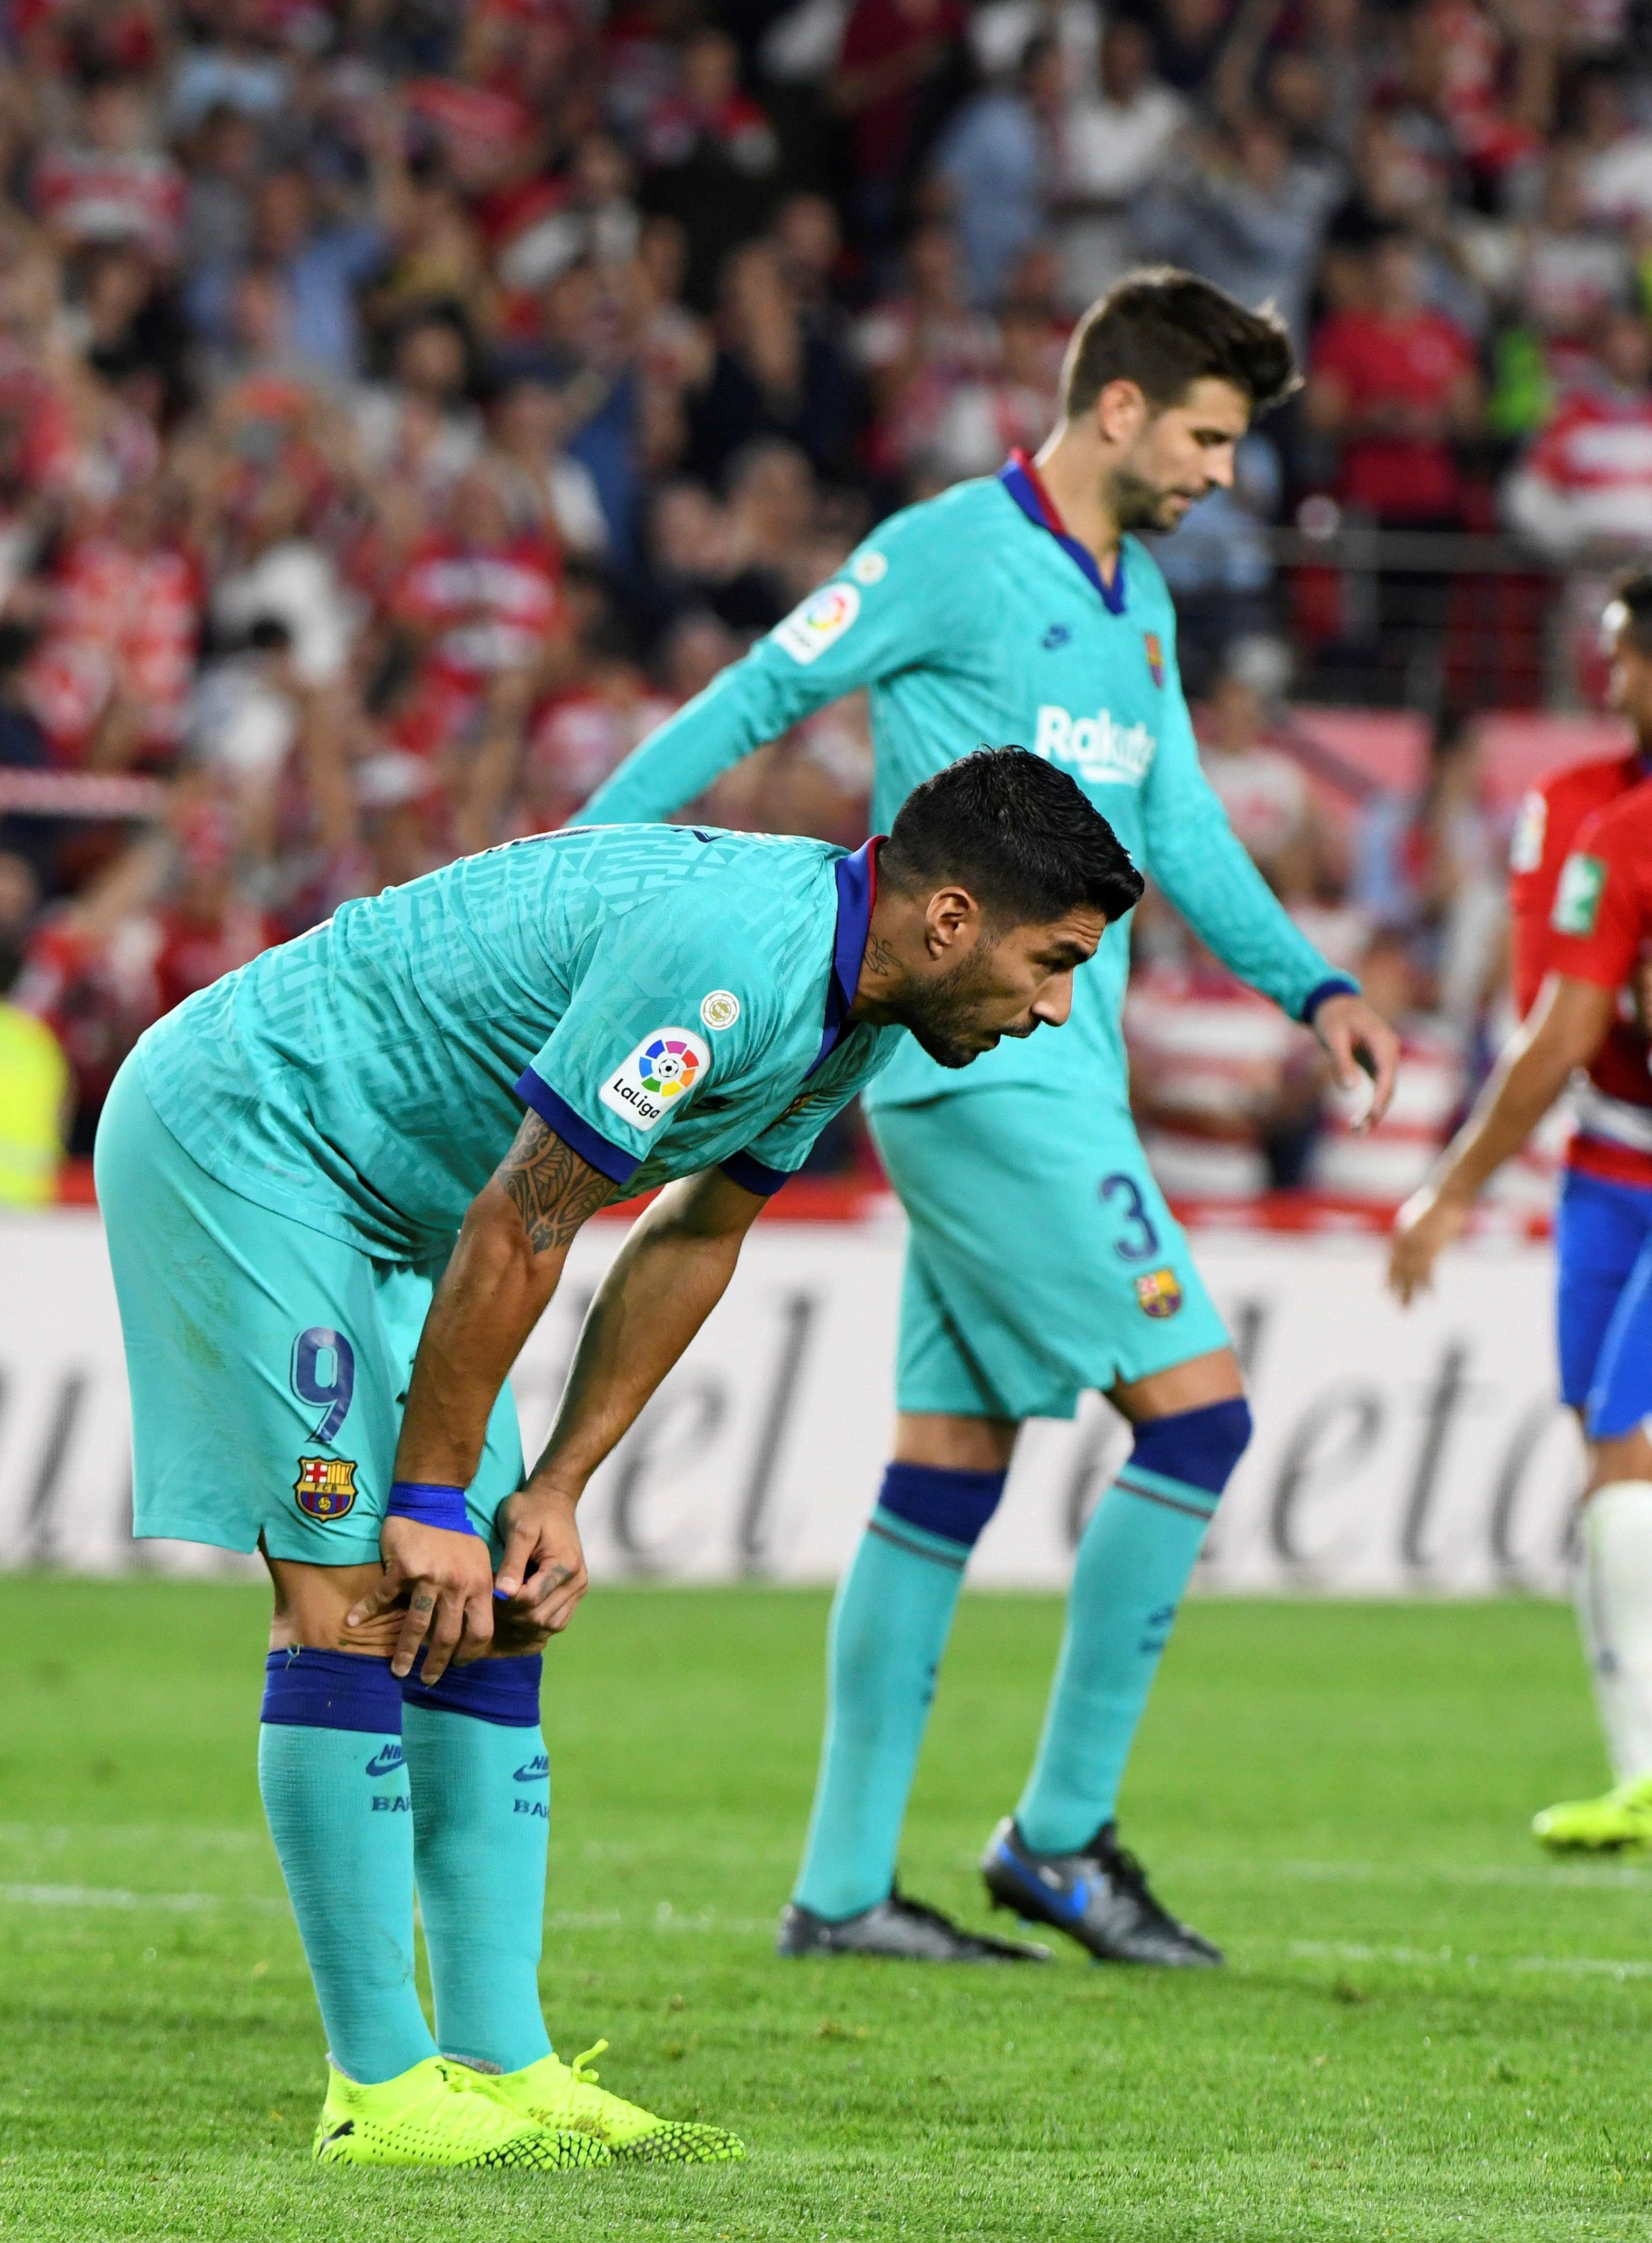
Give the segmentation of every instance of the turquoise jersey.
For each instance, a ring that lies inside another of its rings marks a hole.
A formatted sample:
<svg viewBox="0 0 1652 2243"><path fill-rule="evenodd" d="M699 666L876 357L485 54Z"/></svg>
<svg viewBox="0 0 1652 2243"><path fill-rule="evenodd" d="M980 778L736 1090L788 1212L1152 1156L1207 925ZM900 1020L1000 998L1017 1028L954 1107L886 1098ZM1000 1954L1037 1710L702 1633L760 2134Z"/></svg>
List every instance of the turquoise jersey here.
<svg viewBox="0 0 1652 2243"><path fill-rule="evenodd" d="M875 756L874 825L885 830L914 786L978 745L1024 744L1067 771L1106 817L1136 865L1154 879L1209 947L1245 980L1299 1018L1331 988L1353 988L1300 933L1251 864L1202 772L1175 662L1175 608L1156 562L1136 538L1124 538L1114 585L1103 587L1092 559L1062 533L1023 462L998 477L966 482L885 522L838 574L637 749L581 813L590 822L659 818L698 796L727 766L813 711L854 689L868 688ZM1122 1111L1129 1093L1120 1014L1129 962L1129 926L1109 927L1096 959L1076 974L1072 1020L1062 1032L1005 1041L959 1074L942 1069L909 1041L867 1097L873 1108L1012 1085L1054 1087Z"/></svg>
<svg viewBox="0 0 1652 2243"><path fill-rule="evenodd" d="M904 1031L848 1025L872 907L873 857L808 841L668 826L576 831L512 843L339 910L328 922L201 991L145 1034L135 1055L156 1115L203 1170L240 1196L369 1253L407 1263L444 1250L531 1106L589 1162L631 1192L719 1163L752 1190L772 1191L802 1163L819 1131L890 1056Z"/></svg>

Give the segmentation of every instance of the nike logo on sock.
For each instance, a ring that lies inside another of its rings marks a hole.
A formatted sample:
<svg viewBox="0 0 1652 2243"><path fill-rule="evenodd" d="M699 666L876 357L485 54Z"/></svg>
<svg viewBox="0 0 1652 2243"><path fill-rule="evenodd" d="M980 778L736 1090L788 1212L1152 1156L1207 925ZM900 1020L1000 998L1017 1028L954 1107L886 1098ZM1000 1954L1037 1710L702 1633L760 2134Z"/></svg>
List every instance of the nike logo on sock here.
<svg viewBox="0 0 1652 2243"><path fill-rule="evenodd" d="M382 1748L366 1765L366 1773L372 1777L381 1777L403 1767L405 1763L403 1749L401 1744L394 1743Z"/></svg>

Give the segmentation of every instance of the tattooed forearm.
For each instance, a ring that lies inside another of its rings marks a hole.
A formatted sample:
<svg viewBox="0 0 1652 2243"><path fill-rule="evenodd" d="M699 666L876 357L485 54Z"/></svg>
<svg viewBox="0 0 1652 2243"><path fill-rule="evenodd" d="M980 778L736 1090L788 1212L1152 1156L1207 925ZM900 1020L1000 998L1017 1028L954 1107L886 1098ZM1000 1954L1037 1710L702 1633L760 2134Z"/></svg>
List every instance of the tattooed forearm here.
<svg viewBox="0 0 1652 2243"><path fill-rule="evenodd" d="M497 1179L516 1207L535 1254L568 1243L588 1217L614 1196L616 1186L553 1132L536 1113L527 1115L509 1152L497 1172Z"/></svg>

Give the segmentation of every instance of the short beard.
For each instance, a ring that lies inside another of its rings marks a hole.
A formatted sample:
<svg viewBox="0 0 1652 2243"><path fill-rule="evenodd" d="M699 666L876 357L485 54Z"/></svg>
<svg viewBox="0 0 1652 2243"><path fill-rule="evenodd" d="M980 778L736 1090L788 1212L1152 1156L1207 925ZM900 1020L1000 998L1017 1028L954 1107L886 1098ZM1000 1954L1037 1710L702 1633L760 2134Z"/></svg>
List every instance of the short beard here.
<svg viewBox="0 0 1652 2243"><path fill-rule="evenodd" d="M981 1054L983 1046L977 1041L964 1041L958 1032L977 1027L980 1000L990 980L991 946L983 942L945 974L928 980L909 975L895 996L893 1006L900 1022L933 1061L948 1069L963 1068Z"/></svg>
<svg viewBox="0 0 1652 2243"><path fill-rule="evenodd" d="M1146 482L1123 466L1114 471L1109 495L1112 510L1121 530L1165 532L1176 525L1160 519L1161 513L1170 500L1188 495L1177 489L1162 489Z"/></svg>

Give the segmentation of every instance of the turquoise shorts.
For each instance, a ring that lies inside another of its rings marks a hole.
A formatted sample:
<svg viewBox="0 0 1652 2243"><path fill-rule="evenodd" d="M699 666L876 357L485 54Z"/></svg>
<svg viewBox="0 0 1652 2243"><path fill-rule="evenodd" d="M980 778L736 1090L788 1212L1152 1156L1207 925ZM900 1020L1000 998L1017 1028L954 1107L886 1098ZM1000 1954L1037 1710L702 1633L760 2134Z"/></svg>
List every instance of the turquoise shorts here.
<svg viewBox="0 0 1652 2243"><path fill-rule="evenodd" d="M234 1194L197 1165L155 1115L133 1060L119 1073L98 1124L95 1174L120 1312L131 1394L134 1535L178 1539L327 1566L374 1561L413 1361L442 1262L412 1266L374 1258ZM493 1411L482 1464L466 1499L474 1524L490 1539L498 1505L522 1484L523 1458L509 1385Z"/></svg>
<svg viewBox="0 0 1652 2243"><path fill-rule="evenodd" d="M876 1109L871 1118L878 1148L911 1223L900 1318L896 1401L900 1411L1008 1418L1071 1418L1085 1389L1109 1390L1230 1345L1230 1337L1196 1270L1185 1235L1170 1211L1127 1116L1073 1129L1071 1096L1016 1086Z"/></svg>

